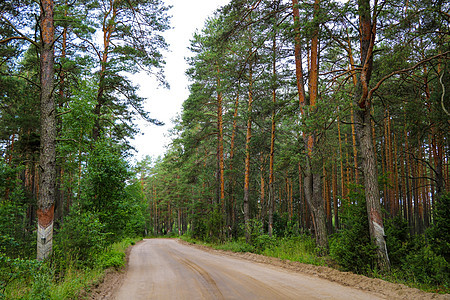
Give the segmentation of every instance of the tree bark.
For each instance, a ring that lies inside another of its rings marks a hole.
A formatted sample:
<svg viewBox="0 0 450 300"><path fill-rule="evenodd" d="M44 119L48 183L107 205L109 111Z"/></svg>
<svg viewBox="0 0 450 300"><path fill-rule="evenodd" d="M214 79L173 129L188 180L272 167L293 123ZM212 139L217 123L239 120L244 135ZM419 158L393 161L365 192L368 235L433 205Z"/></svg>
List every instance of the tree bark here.
<svg viewBox="0 0 450 300"><path fill-rule="evenodd" d="M222 215L224 211L225 190L224 192L225 187L224 182L224 160L223 135L223 101L221 89L220 74L220 70L217 64L217 73L218 71L217 80L217 115L218 137L218 152L219 174L219 197L220 197L219 201Z"/></svg>
<svg viewBox="0 0 450 300"><path fill-rule="evenodd" d="M99 86L97 92L97 102L94 108L94 113L95 117L93 131L92 133L94 141L97 141L100 136L101 130L101 126L100 122L101 116L101 111L104 104L104 95L106 87L106 81L105 83L109 52L110 50L111 38L115 28L116 17L117 11L116 5L114 0L110 1L111 6L105 15L103 19L102 27L103 37L103 51L100 62L101 66L99 78ZM112 14L109 20L108 17Z"/></svg>
<svg viewBox="0 0 450 300"><path fill-rule="evenodd" d="M253 84L252 80L252 68L250 64L249 71L249 77L248 98L249 96L248 104L247 129L246 133L245 154L245 163L244 186L244 198L243 203L244 213L245 235L247 243L250 241L250 230L249 225L250 227L249 221L250 217L249 210L249 192L250 170L250 144L252 136L252 116L251 118L252 110L253 95L252 84Z"/></svg>
<svg viewBox="0 0 450 300"><path fill-rule="evenodd" d="M237 128L237 122L239 102L239 89L237 92L233 116L233 120L232 133L230 143L230 166L229 166L231 177L230 205L229 209L230 213L229 220L229 229L231 229L231 232L235 232L235 228L236 224L235 219L235 199L234 192L236 183L236 179L233 173L234 167L234 162L235 140Z"/></svg>
<svg viewBox="0 0 450 300"><path fill-rule="evenodd" d="M274 200L275 202L274 195L274 160L275 138L276 122L275 117L276 119L276 87L274 83L272 90L272 102L273 108L272 106L271 125L271 139L269 159L269 197L268 206L269 204L268 213L268 232L269 236L273 237L273 216ZM275 57L276 51L276 35L273 39L272 50L273 55L272 62L272 74L275 78L276 74L276 61Z"/></svg>
<svg viewBox="0 0 450 300"><path fill-rule="evenodd" d="M324 205L322 197L321 180L321 170L314 167L312 155L317 145L316 132L312 132L304 135L304 142L306 150L305 187L305 198L311 209L313 217L316 241L317 245L326 252L328 248L328 243ZM305 109L307 104L304 87L301 54L301 40L299 28L299 17L298 0L292 0L295 31L295 53L296 75L299 100L302 115L305 116L306 112ZM310 109L315 106L318 95L318 39L319 27L315 23L313 34L311 41L311 55L309 89L310 94L309 103ZM319 0L315 0L314 7L314 16L318 15L319 7Z"/></svg>
<svg viewBox="0 0 450 300"><path fill-rule="evenodd" d="M374 149L372 139L371 112L371 100L368 96L368 86L372 72L373 58L373 48L375 40L376 18L376 13L374 12L373 27L370 14L371 10L369 0L358 0L358 7L360 19L361 45L361 60L363 67L356 87L353 101L356 108L354 111L355 127L361 149L362 163L364 178L365 193L369 225L370 235L377 248L378 266L382 272L390 270L390 265L386 246L385 235L381 212L380 199L377 174L377 168Z"/></svg>
<svg viewBox="0 0 450 300"><path fill-rule="evenodd" d="M53 0L41 0L41 13L40 17L41 35L40 77L41 85L40 99L41 105L41 118L40 122L41 132L40 159L39 164L40 169L39 184L38 210L37 247L37 259L40 261L45 260L51 254L52 248L54 209L56 178L56 130L55 103L53 95L54 81L54 34L55 30L53 20Z"/></svg>

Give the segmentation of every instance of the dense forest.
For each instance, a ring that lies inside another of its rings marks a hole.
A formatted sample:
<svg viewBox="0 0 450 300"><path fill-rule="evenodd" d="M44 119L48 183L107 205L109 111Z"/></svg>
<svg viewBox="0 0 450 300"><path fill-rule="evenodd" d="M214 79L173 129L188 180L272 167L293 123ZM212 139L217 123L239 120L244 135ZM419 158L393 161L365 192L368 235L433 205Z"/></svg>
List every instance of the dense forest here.
<svg viewBox="0 0 450 300"><path fill-rule="evenodd" d="M16 289L24 293L17 298L44 299L55 298L49 284L71 276L71 270L96 265L121 265L122 257L104 254L105 249L127 237L144 235L147 204L129 161L133 151L129 140L140 130L133 124L137 117L157 125L161 123L142 108L145 100L138 95L138 88L128 77L132 73L146 72L166 86L163 74L164 60L162 53L168 48L162 35L169 27L168 7L160 0L114 1L92 1L14 0L1 2L0 7L0 129L0 296L13 297L6 292ZM23 290L24 284L16 283L17 279L33 283L32 291Z"/></svg>
<svg viewBox="0 0 450 300"><path fill-rule="evenodd" d="M144 160L139 164L144 192L150 204L151 227L154 234L187 233L198 239L219 242L243 238L259 252L280 237L306 234L314 237L319 255L330 255L345 269L365 273L369 270L388 272L393 268L425 269L432 281L448 284L448 277L436 278L449 270L449 134L450 130L448 61L449 57L449 5L443 1L293 1L234 1L218 10L194 36L190 43L193 55L189 60L190 94L172 132L173 141L164 157L156 161ZM431 263L427 266L417 264L425 260Z"/></svg>
<svg viewBox="0 0 450 300"><path fill-rule="evenodd" d="M64 280L73 268L82 269L97 264L114 267L117 257L104 251L125 238L137 236L178 235L215 243L239 242L245 251L261 252L284 241L312 242L315 255L332 260L339 268L369 275L388 274L448 290L450 267L450 142L450 4L445 1L427 1L235 0L217 10L192 37L189 62L190 93L170 133L173 139L163 158L146 157L133 166L130 162L134 151L129 142L139 131L134 121L139 117L157 126L163 124L143 108L145 101L128 75L145 71L165 86L163 53L168 47L162 35L169 27L169 9L161 0L54 0L13 0L0 3L0 298L18 280L26 280L32 287L21 296L36 299L53 297L45 282Z"/></svg>

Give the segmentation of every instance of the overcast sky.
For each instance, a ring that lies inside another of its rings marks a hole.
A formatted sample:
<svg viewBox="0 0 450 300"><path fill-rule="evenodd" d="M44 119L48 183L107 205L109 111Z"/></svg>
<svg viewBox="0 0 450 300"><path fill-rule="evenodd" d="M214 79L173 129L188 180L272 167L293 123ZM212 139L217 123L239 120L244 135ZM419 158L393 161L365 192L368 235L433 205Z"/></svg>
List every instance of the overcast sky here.
<svg viewBox="0 0 450 300"><path fill-rule="evenodd" d="M185 75L187 65L185 61L185 57L190 56L189 43L196 29L200 30L203 26L206 19L218 8L227 4L230 0L166 0L166 5L173 5L169 13L172 17L171 22L172 29L165 34L166 40L169 43L170 51L166 56L166 68L165 70L166 78L171 87L169 90L159 87L154 79L148 77L144 74L140 74L132 77L134 81L140 85L140 96L147 98L145 109L150 112L150 116L164 122L167 125L161 126L157 126L140 121L138 122L141 132L132 142L137 151L136 159L140 159L147 155L155 157L164 154L169 140L166 136L169 129L173 127L171 120L175 118L181 111L181 106L183 102L188 96L188 80Z"/></svg>

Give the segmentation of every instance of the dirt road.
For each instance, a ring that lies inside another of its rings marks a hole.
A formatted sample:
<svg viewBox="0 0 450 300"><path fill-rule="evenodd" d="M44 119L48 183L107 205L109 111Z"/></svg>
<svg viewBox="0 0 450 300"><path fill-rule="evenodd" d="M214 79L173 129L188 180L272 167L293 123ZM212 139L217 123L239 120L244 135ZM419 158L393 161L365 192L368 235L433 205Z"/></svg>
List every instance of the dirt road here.
<svg viewBox="0 0 450 300"><path fill-rule="evenodd" d="M133 247L129 259L129 265L122 285L117 291L114 298L119 300L152 299L254 299L383 299L373 293L342 285L316 277L295 272L278 267L254 262L235 257L221 255L179 243L177 240L165 239L150 239L142 242Z"/></svg>

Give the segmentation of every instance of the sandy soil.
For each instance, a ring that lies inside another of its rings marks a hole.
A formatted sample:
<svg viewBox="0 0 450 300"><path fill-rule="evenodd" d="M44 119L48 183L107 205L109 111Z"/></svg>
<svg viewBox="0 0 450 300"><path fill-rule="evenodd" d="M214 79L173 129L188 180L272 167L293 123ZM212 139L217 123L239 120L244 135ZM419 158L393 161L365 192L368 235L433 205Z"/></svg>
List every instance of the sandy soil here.
<svg viewBox="0 0 450 300"><path fill-rule="evenodd" d="M330 268L313 266L249 253L235 253L217 250L172 239L149 239L137 244L132 249L128 256L129 260L125 272L112 272L99 287L93 290L90 299L195 299L450 299L450 295L440 295L427 293L401 285L389 283L378 279L372 279L362 276L338 271Z"/></svg>

